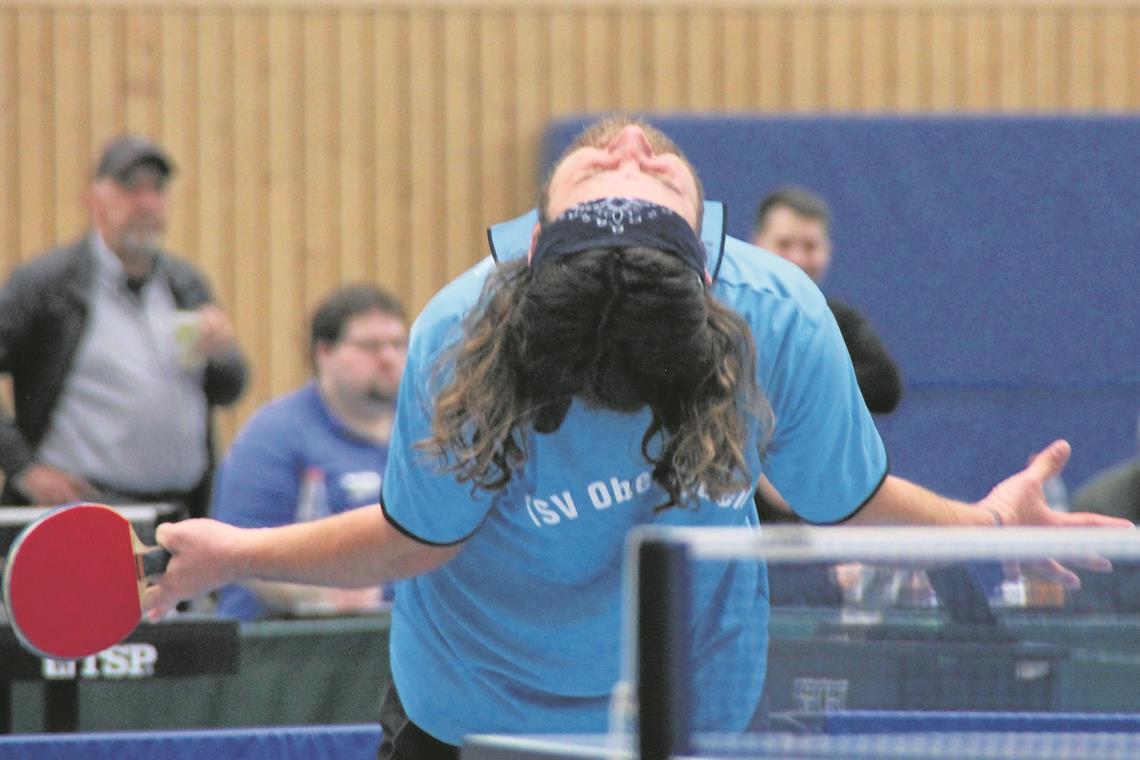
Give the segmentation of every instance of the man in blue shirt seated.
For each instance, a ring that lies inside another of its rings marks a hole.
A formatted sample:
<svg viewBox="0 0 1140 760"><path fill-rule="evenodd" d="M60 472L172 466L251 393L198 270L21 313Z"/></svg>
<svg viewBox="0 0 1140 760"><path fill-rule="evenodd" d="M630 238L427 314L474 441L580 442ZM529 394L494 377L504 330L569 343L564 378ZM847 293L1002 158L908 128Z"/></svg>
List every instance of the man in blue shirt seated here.
<svg viewBox="0 0 1140 760"><path fill-rule="evenodd" d="M397 393L406 358L407 330L404 308L394 296L373 286L357 285L335 290L317 307L311 323L310 356L316 378L303 387L260 408L241 431L220 468L211 513L217 519L243 527L270 527L323 517L378 502L386 462ZM219 596L219 614L244 620L286 615L329 614L376 610L381 603L379 585L349 590L267 581L226 586Z"/></svg>

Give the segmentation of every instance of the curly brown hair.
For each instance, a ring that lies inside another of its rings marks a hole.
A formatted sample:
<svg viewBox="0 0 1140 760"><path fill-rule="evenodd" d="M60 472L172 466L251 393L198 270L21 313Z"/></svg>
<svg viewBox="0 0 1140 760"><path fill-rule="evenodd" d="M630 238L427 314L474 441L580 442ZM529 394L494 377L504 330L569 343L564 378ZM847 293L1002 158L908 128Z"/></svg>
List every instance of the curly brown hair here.
<svg viewBox="0 0 1140 760"><path fill-rule="evenodd" d="M715 500L752 486L747 464L749 440L762 448L772 415L756 384L756 360L752 334L745 322L708 292L699 278L673 255L655 249L636 248L587 250L532 269L523 260L501 265L488 280L479 302L466 318L461 339L441 357L434 374L436 397L431 437L417 444L462 482L487 491L503 490L527 459L526 436L558 431L574 397L590 405L628 413L648 406L653 416L642 438L641 452L652 468L652 477L669 495L663 508L682 504L698 492ZM754 420L762 426L759 439L749 437Z"/></svg>

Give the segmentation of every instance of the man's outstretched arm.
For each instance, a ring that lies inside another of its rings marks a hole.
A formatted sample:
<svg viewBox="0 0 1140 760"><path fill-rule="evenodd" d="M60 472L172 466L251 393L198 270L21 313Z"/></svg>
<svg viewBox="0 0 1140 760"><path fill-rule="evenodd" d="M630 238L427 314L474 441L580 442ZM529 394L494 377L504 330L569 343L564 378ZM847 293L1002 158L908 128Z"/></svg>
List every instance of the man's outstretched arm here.
<svg viewBox="0 0 1140 760"><path fill-rule="evenodd" d="M243 529L206 518L159 525L156 540L174 555L167 569L145 593L144 610L154 620L169 612L180 601L193 598L227 584L255 580L282 581L349 588L378 584L427 572L452 559L463 545L436 546L415 540L392 526L377 503L319 520L270 528Z"/></svg>

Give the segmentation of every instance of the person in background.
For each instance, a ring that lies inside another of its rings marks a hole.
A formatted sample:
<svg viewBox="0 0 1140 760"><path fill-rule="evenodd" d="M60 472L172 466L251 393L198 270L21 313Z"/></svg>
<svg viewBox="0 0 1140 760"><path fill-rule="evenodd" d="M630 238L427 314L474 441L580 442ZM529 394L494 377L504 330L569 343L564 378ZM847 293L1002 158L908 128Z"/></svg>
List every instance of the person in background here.
<svg viewBox="0 0 1140 760"><path fill-rule="evenodd" d="M369 285L353 285L333 291L317 306L311 321L309 352L315 378L298 390L274 400L257 410L240 432L219 469L211 513L217 519L243 527L268 527L317 518L378 502L397 394L406 358L408 334L404 307L391 293ZM224 588L219 597L218 614L243 620L310 614L335 614L376 610L381 603L379 585L349 590L292 584L256 581Z"/></svg>
<svg viewBox="0 0 1140 760"><path fill-rule="evenodd" d="M1140 456L1125 462L1098 473L1081 487L1075 495L1074 502L1077 510L1127 518L1135 523L1140 523Z"/></svg>
<svg viewBox="0 0 1140 760"><path fill-rule="evenodd" d="M86 198L92 229L81 238L15 269L0 292L0 371L12 376L15 415L0 417L0 466L6 478L2 500L8 504L53 505L91 499L114 504L168 502L178 505L180 515L205 515L212 469L211 409L236 402L245 388L248 368L227 315L216 303L207 278L191 264L164 251L161 244L169 209L169 183L176 167L163 147L140 135L122 135L107 145L97 162Z"/></svg>
<svg viewBox="0 0 1140 760"><path fill-rule="evenodd" d="M1140 523L1140 451L1137 456L1097 473L1080 487L1076 492L1073 500L1075 509L1079 510L1126 518L1134 523ZM1140 444L1140 417L1137 419L1137 440Z"/></svg>
<svg viewBox="0 0 1140 760"><path fill-rule="evenodd" d="M818 285L823 282L831 262L832 249L829 231L830 212L825 201L816 194L799 187L787 186L777 189L763 198L758 206L752 243L796 264ZM873 413L886 414L895 410L901 400L903 388L900 372L883 343L868 321L853 307L829 297L827 303L837 321L854 366L858 385L869 410Z"/></svg>
<svg viewBox="0 0 1140 760"><path fill-rule="evenodd" d="M818 195L802 188L788 185L780 187L765 196L758 205L751 243L798 265L818 286L824 280L831 262L830 211L825 201ZM899 369L870 323L855 308L828 297L826 303L836 320L854 367L857 382L864 401L871 413L886 414L895 410L901 400L903 387ZM777 575L788 569L788 578L773 578L775 601L782 603L809 600L814 604L829 605L840 603L840 590L833 578L833 568L815 565L793 568L778 568ZM793 511L762 478L754 501L763 523L799 522Z"/></svg>
<svg viewBox="0 0 1140 760"><path fill-rule="evenodd" d="M1140 525L1140 449L1136 456L1097 472L1076 489L1072 499L1072 509L1123 518ZM1067 606L1081 612L1112 612L1132 614L1140 613L1140 561L1114 561L1112 573L1107 576L1091 573L1079 574L1084 584L1081 595L1067 599ZM1140 444L1140 417L1138 417L1136 435Z"/></svg>

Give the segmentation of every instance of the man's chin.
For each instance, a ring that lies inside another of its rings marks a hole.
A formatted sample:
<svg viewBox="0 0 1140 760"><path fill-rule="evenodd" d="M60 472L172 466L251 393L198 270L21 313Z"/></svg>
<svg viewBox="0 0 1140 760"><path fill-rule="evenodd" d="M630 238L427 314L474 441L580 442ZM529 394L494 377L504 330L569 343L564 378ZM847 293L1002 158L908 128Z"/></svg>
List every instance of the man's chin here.
<svg viewBox="0 0 1140 760"><path fill-rule="evenodd" d="M130 233L123 236L121 244L124 252L139 260L155 257L161 250L161 235L157 233Z"/></svg>
<svg viewBox="0 0 1140 760"><path fill-rule="evenodd" d="M377 405L390 405L394 403L396 398L396 392L378 388L373 388L368 390L365 396L366 400Z"/></svg>

